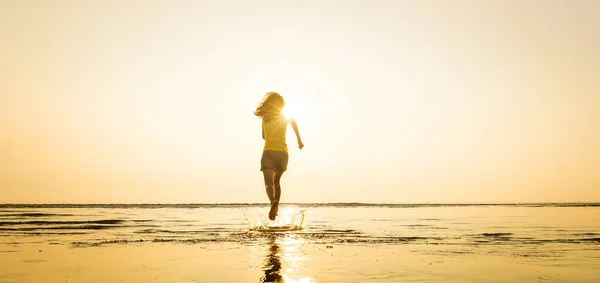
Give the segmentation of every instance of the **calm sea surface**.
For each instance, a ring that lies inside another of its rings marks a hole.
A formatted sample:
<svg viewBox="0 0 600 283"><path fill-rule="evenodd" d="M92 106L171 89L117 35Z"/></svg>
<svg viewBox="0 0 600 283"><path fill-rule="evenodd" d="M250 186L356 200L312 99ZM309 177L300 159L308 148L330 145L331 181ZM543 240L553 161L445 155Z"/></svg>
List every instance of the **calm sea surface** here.
<svg viewBox="0 0 600 283"><path fill-rule="evenodd" d="M575 204L482 205L382 205L360 204L281 204L279 221L288 221L300 211L305 210L305 218L300 231L293 231L295 236L316 243L398 244L411 243L476 246L485 245L497 246L499 250L505 245L515 245L519 248L507 252L524 255L541 253L552 254L552 249L538 250L538 246L550 247L554 244L569 244L574 249L598 248L600 241L600 204ZM115 244L126 244L130 242L184 242L188 243L219 242L251 243L263 240L265 232L250 231L253 221L262 213L268 213L268 206L259 204L204 205L142 205L0 205L0 241L10 237L11 241L26 241L44 239L48 241L76 246Z"/></svg>

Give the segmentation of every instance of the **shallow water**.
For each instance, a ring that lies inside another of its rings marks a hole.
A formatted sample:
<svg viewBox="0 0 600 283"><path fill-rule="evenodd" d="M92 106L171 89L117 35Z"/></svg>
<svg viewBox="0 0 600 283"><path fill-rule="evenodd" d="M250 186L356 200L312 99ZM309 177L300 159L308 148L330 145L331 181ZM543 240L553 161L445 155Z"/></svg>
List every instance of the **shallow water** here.
<svg viewBox="0 0 600 283"><path fill-rule="evenodd" d="M571 244L573 248L595 247L600 241L600 206L518 206L510 205L476 206L405 206L315 205L307 206L282 204L277 221L289 222L292 217L301 210L305 210L306 218L300 231L294 231L295 235L311 242L327 244L332 243L391 244L412 243L473 246L490 245L496 246L517 245L520 249L538 245ZM9 238L14 242L38 241L44 239L50 242L79 246L83 245L124 244L131 242L228 242L251 243L262 240L263 234L252 232L244 213L257 214L268 211L265 205L198 205L194 206L158 205L148 208L138 205L116 205L103 207L73 206L65 205L51 208L39 207L5 207L0 210L0 237Z"/></svg>
<svg viewBox="0 0 600 283"><path fill-rule="evenodd" d="M600 204L464 205L382 205L336 204L312 205L282 204L276 226L286 225L299 211L306 210L301 230L286 231L282 230L254 231L247 220L248 214L268 213L268 206L258 204L242 205L0 205L0 258L6 263L10 254L24 253L27 246L51 245L85 253L91 248L106 247L114 248L151 247L161 244L161 249L175 249L180 243L206 249L228 247L237 251L220 252L232 257L238 252L256 258L257 262L245 263L238 267L261 272L260 282L296 282L288 276L295 274L307 280L297 282L331 282L347 277L340 282L395 281L412 277L397 271L403 267L396 257L400 253L406 253L415 258L434 258L439 262L485 258L486 262L516 260L523 266L573 268L575 276L570 273L568 282L599 282L593 275L594 266L600 266ZM345 255L335 263L323 256L330 251ZM563 275L541 275L539 280L561 282ZM345 271L333 277L326 277L336 272L327 269L326 265L335 265ZM10 276L0 271L0 278L13 278L16 283L27 277ZM32 263L25 259L19 263L11 263L15 269ZM371 266L370 260L386 262ZM422 273L415 281L428 278ZM483 271L492 274L497 271L485 264L493 270ZM511 280L520 281L521 277L517 276ZM306 256L311 253L321 256ZM232 268L231 263L222 263ZM366 270L377 270L373 274Z"/></svg>

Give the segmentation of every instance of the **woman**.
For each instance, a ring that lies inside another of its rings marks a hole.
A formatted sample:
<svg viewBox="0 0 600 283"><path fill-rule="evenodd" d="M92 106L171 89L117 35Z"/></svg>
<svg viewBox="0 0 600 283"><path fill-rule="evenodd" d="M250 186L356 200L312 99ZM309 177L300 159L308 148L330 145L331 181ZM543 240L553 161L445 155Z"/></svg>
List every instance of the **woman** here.
<svg viewBox="0 0 600 283"><path fill-rule="evenodd" d="M291 125L296 135L300 150L304 146L302 142L296 122L292 119L286 119L281 113L285 103L283 97L279 94L275 92L268 92L265 96L254 112L254 114L262 119L262 136L265 141L261 162L261 170L263 173L266 191L271 204L269 215L269 220L274 220L277 215L281 191L280 181L283 173L287 170L288 158L286 139L286 129L288 124Z"/></svg>

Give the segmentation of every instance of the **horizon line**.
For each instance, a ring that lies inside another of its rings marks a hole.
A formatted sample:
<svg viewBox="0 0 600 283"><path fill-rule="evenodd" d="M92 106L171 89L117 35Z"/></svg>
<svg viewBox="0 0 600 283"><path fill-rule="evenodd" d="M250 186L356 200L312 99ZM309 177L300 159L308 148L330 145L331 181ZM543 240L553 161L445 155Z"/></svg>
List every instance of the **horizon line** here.
<svg viewBox="0 0 600 283"><path fill-rule="evenodd" d="M355 205L516 205L539 204L600 204L600 201L569 201L567 202L446 202L412 202L400 203L378 202L281 202L281 204L302 205L320 205L324 204ZM247 205L268 204L268 202L200 202L196 203L184 202L174 202L162 203L154 202L132 203L120 203L116 202L96 203L74 203L69 202L59 203L30 203L8 202L6 203L0 203L0 206L7 205Z"/></svg>

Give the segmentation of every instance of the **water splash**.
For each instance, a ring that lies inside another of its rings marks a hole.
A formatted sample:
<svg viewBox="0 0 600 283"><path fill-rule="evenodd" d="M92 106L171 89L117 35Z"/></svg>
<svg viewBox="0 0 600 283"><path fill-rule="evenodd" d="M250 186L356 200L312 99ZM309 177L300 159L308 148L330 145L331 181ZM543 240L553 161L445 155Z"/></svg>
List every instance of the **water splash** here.
<svg viewBox="0 0 600 283"><path fill-rule="evenodd" d="M269 220L266 216L256 211L252 211L242 210L243 214L249 225L249 229L252 231L258 231L271 232L286 231L301 230L304 219L305 214L305 210L302 210L296 213L294 213L290 208L285 210L281 211L280 215L273 221Z"/></svg>

